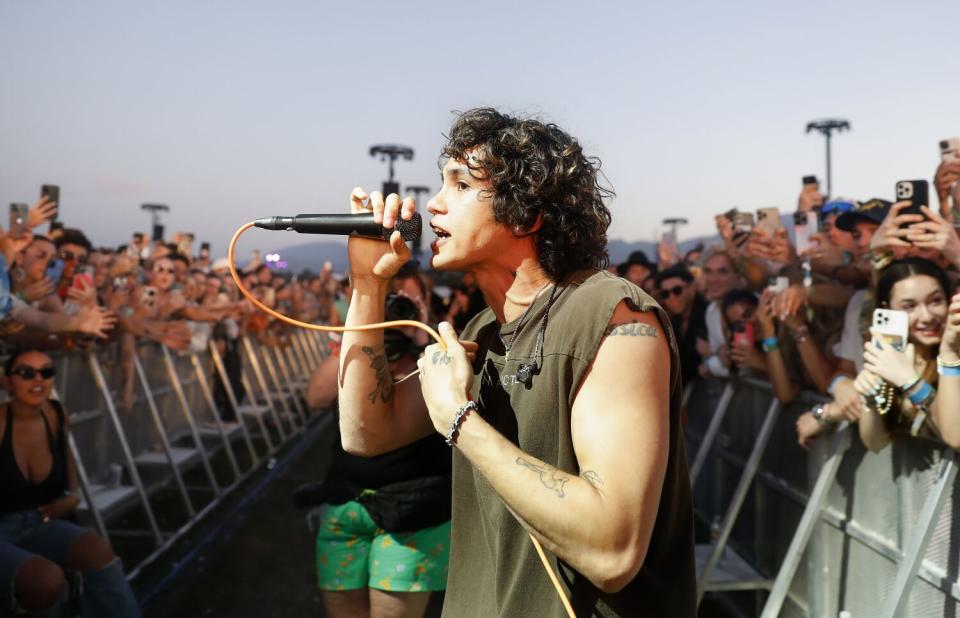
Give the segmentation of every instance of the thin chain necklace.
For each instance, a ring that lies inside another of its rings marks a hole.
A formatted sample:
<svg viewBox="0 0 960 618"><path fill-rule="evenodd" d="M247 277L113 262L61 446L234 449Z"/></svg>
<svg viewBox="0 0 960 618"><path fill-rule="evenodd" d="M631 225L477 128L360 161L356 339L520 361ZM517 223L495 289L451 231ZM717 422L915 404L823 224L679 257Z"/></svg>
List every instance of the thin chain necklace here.
<svg viewBox="0 0 960 618"><path fill-rule="evenodd" d="M538 290L528 306L523 313L516 327L511 335L509 342L503 340L505 351L504 361L509 360L509 355L512 348L524 326L525 326L527 317L540 295L550 284L549 282L545 284Z"/></svg>

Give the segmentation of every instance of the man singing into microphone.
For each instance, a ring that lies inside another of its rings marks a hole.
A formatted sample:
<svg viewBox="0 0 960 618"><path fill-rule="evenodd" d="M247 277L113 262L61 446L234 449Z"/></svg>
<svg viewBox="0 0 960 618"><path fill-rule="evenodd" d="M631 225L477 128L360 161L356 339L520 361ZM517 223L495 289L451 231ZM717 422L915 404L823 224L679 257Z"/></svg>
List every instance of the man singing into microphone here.
<svg viewBox="0 0 960 618"><path fill-rule="evenodd" d="M453 499L450 564L444 616L562 616L565 612L528 536L528 531L545 547L578 616L694 616L695 606L692 506L679 417L681 387L676 342L666 313L638 287L601 269L606 264L606 231L611 220L598 179L598 163L584 155L578 142L554 125L506 116L491 109L474 109L457 117L445 148L441 191L426 204L435 234L432 267L473 273L489 307L468 324L459 338L479 344L472 364L452 328L440 325L446 348L431 344L420 361L421 376L395 385L386 369L382 330L344 334L340 371L340 421L344 449L367 456L395 449L436 431L448 439L453 451ZM389 279L411 255L398 232L387 242L357 237L349 240L350 271L354 289L346 322L348 326L382 321ZM370 211L388 228L414 214L414 202L357 189L351 195L353 213Z"/></svg>

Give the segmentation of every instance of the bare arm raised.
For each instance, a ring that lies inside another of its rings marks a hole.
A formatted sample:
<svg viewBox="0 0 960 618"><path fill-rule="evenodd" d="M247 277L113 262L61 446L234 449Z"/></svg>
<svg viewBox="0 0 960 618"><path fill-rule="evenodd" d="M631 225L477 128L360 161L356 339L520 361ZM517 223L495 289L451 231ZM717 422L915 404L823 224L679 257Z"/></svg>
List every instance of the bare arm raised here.
<svg viewBox="0 0 960 618"><path fill-rule="evenodd" d="M383 330L344 332L340 356L339 379L340 424L343 447L347 452L370 456L399 448L431 433L433 428L416 380L409 380L394 386L384 349ZM384 305L391 279L412 254L396 230L388 242L352 236L347 243L353 292L345 321L347 327L382 322L384 318ZM392 228L400 217L408 221L416 210L412 197L402 201L393 193L385 200L378 191L369 195L359 186L351 192L351 213L373 212L377 222Z"/></svg>

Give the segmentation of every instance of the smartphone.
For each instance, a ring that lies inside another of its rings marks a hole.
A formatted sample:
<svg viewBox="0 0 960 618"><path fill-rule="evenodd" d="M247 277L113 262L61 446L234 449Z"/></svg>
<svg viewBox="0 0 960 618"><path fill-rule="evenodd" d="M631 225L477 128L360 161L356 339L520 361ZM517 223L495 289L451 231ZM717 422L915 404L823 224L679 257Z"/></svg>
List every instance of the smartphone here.
<svg viewBox="0 0 960 618"><path fill-rule="evenodd" d="M874 310L872 328L875 343L878 337L901 352L905 349L908 339L909 325L909 316L905 311L893 310L879 308Z"/></svg>
<svg viewBox="0 0 960 618"><path fill-rule="evenodd" d="M25 203L11 203L9 217L9 236L15 239L20 238L29 231L29 205Z"/></svg>
<svg viewBox="0 0 960 618"><path fill-rule="evenodd" d="M754 218L752 213L736 212L733 221L734 232L733 237L733 242L738 246L742 245L747 240L753 229L754 225Z"/></svg>
<svg viewBox="0 0 960 618"><path fill-rule="evenodd" d="M141 305L151 308L156 307L158 292L157 288L150 286L144 286L141 292L140 301Z"/></svg>
<svg viewBox="0 0 960 618"><path fill-rule="evenodd" d="M59 213L60 193L60 189L58 185L48 185L46 184L41 186L41 197L46 197L57 205L57 209L50 221L50 231L52 232Z"/></svg>
<svg viewBox="0 0 960 618"><path fill-rule="evenodd" d="M210 242L202 242L200 248L200 252L199 257L204 260L209 259L210 249Z"/></svg>
<svg viewBox="0 0 960 618"><path fill-rule="evenodd" d="M804 186L809 185L819 185L816 175L808 175L802 177L802 183Z"/></svg>
<svg viewBox="0 0 960 618"><path fill-rule="evenodd" d="M723 213L723 217L732 223L734 223L739 210L735 207Z"/></svg>
<svg viewBox="0 0 960 618"><path fill-rule="evenodd" d="M815 243L811 240L811 236L819 230L818 219L819 221L818 211L812 211L808 212L802 211L798 211L793 214L795 245L797 253L801 255L815 246Z"/></svg>
<svg viewBox="0 0 960 618"><path fill-rule="evenodd" d="M64 269L64 262L58 258L51 260L45 272L45 277L51 281L55 285L57 285L62 277Z"/></svg>
<svg viewBox="0 0 960 618"><path fill-rule="evenodd" d="M83 289L84 285L88 288L93 287L94 281L93 277L94 273L94 267L89 265L84 265L77 268L71 284L73 288Z"/></svg>
<svg viewBox="0 0 960 618"><path fill-rule="evenodd" d="M756 342L754 324L751 322L741 322L733 323L732 328L733 333L732 342L734 346L746 345L746 347L750 348L754 347Z"/></svg>
<svg viewBox="0 0 960 618"><path fill-rule="evenodd" d="M769 279L767 288L774 293L780 293L784 291L789 288L789 277L779 276L778 277Z"/></svg>
<svg viewBox="0 0 960 618"><path fill-rule="evenodd" d="M763 229L768 233L770 237L773 237L776 231L781 227L780 214L778 208L762 208L757 210L757 222L756 226Z"/></svg>
<svg viewBox="0 0 960 618"><path fill-rule="evenodd" d="M941 140L939 143L941 158L942 161L951 161L960 158L960 137L954 137Z"/></svg>
<svg viewBox="0 0 960 618"><path fill-rule="evenodd" d="M927 181L923 180L903 180L896 183L895 188L896 201L910 200L910 205L901 211L901 214L912 214L923 215L920 209L921 206L929 206L929 186Z"/></svg>

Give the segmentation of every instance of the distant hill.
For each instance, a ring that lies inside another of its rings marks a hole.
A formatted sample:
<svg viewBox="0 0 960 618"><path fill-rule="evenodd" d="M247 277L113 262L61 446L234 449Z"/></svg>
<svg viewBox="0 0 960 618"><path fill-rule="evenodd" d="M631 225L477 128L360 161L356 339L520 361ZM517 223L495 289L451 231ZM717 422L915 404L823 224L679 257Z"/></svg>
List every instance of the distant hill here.
<svg viewBox="0 0 960 618"><path fill-rule="evenodd" d="M287 261L289 270L296 273L306 270L319 271L325 261L331 261L334 272L343 272L347 269L346 242L325 241L320 242L293 246L277 251L283 261ZM609 240L608 246L611 262L616 263L624 261L632 251L643 250L651 260L656 260L656 245L649 241L638 241L630 242L618 239ZM718 235L681 240L680 245L681 251L688 251L701 242L707 247L720 242ZM429 248L425 248L424 262L429 258Z"/></svg>

